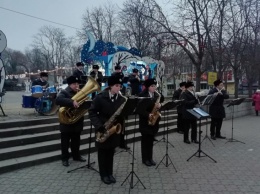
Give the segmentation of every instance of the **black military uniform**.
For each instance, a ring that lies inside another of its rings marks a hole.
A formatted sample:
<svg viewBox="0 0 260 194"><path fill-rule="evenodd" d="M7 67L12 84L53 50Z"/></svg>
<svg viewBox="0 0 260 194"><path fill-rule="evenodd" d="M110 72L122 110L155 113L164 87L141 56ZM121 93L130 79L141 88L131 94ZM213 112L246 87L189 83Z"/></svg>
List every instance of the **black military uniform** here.
<svg viewBox="0 0 260 194"><path fill-rule="evenodd" d="M155 91L153 94L149 92L149 87L152 85L156 85L157 83L155 79L148 79L144 82L145 90L140 93L139 96L142 97L151 97L151 99L149 99L141 100L138 105L136 109L136 113L139 114L139 129L142 136L141 139L141 147L142 161L145 165L149 166L156 165L156 164L153 160L153 145L154 137L157 133L159 129L159 124L160 118L156 121L155 125L149 125L148 122L149 116L153 109L155 105L156 100L160 97L159 96Z"/></svg>
<svg viewBox="0 0 260 194"><path fill-rule="evenodd" d="M125 134L125 122L123 125L123 128L121 132L120 141L120 146L118 147L125 149L131 149L126 145ZM124 75L121 71L121 66L117 65L116 67L115 65L115 72L112 73L111 76L116 76L122 79L123 81ZM123 95L124 95L125 91L125 88L122 84L122 89L120 90Z"/></svg>
<svg viewBox="0 0 260 194"><path fill-rule="evenodd" d="M182 120L182 104L179 104L177 107L177 115L178 113L177 122L177 132L180 133L184 133L184 122ZM182 82L179 84L180 88L174 92L172 100L174 101L175 100L180 100L181 92L182 94L183 90L182 87L186 88L185 87L186 82Z"/></svg>
<svg viewBox="0 0 260 194"><path fill-rule="evenodd" d="M103 77L102 72L98 71L97 72L97 76L96 73L94 70L94 69L98 70L99 68L99 66L97 65L93 65L92 68L93 69L90 73L90 76L94 78L98 83L100 86L101 87L103 79ZM94 99L96 95L96 93L92 93L92 99Z"/></svg>
<svg viewBox="0 0 260 194"><path fill-rule="evenodd" d="M186 90L182 93L180 99L183 99L182 113L184 125L184 142L190 144L189 138L188 138L190 126L192 130L191 133L191 141L195 143L198 143L197 138L197 122L196 117L187 111L187 109L193 109L198 102L198 101L194 95L194 92L192 88L194 86L193 82L187 82L185 86Z"/></svg>
<svg viewBox="0 0 260 194"><path fill-rule="evenodd" d="M129 80L128 80L130 84L132 95L138 95L140 92L140 84L141 84L140 80L138 76L138 69L133 69L133 75L132 73L129 77Z"/></svg>
<svg viewBox="0 0 260 194"><path fill-rule="evenodd" d="M69 162L68 162L70 155L68 150L70 146L73 159L74 160L83 162L87 160L81 157L80 152L80 138L81 132L83 128L84 117L81 117L78 121L72 124L64 124L60 123L61 141L62 162L64 166L69 166ZM67 78L67 82L69 86L65 89L61 91L58 95L56 99L56 104L61 106L62 107L66 107L73 108L73 101L71 98L77 93L71 89L70 85L74 83L80 83L80 81L77 77L71 76Z"/></svg>
<svg viewBox="0 0 260 194"><path fill-rule="evenodd" d="M209 93L209 95L212 94L218 93L215 99L209 108L209 113L211 117L211 124L210 128L211 132L211 139L215 140L217 138L226 138L222 136L220 132L223 120L224 117L225 119L225 109L223 105L224 101L224 99L228 99L229 97L229 96L226 91L227 90L221 90L217 88L220 84L223 84L221 80L216 80L214 83L215 87Z"/></svg>
<svg viewBox="0 0 260 194"><path fill-rule="evenodd" d="M47 80L48 77L48 73L46 72L41 72L40 74L40 78L37 79L32 82L32 86L38 85L43 86L46 88L47 88L49 84L48 83L46 79L45 81L44 76Z"/></svg>
<svg viewBox="0 0 260 194"><path fill-rule="evenodd" d="M82 62L78 62L76 63L77 69L73 72L73 76L77 77L80 81L81 83L80 84L82 89L82 85L84 85L86 81L82 79L82 76L86 76L86 72L82 69L82 70L79 68L84 67L84 64Z"/></svg>
<svg viewBox="0 0 260 194"><path fill-rule="evenodd" d="M91 122L95 128L96 132L104 133L108 129L105 129L104 125L126 100L124 97L119 94L112 95L110 91L113 86L117 84L122 84L122 80L118 77L114 76L108 77L108 83L109 87L98 94L97 94L90 107L88 111ZM115 133L114 133L103 143L96 142L96 146L98 150L98 159L100 176L102 181L106 184L110 184L117 182L113 176L113 160L115 149L120 143L120 135ZM124 118L117 118L116 120L121 123L124 122Z"/></svg>

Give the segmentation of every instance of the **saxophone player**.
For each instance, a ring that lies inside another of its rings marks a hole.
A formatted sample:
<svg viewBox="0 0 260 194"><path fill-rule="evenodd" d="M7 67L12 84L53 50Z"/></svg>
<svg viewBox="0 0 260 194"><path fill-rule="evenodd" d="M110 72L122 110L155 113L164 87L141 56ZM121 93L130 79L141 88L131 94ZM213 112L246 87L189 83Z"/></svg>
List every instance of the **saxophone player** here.
<svg viewBox="0 0 260 194"><path fill-rule="evenodd" d="M183 101L182 106L182 112L184 127L184 143L190 144L191 143L188 136L189 136L189 130L191 126L192 131L191 132L191 141L195 143L199 143L197 140L197 121L195 117L186 110L191 109L193 109L198 102L199 102L198 100L195 96L194 90L194 86L193 82L187 82L185 85L186 90L181 94L180 99L184 100Z"/></svg>
<svg viewBox="0 0 260 194"><path fill-rule="evenodd" d="M124 97L119 94L122 84L122 79L117 76L112 76L108 78L108 88L97 94L92 103L88 111L89 113L89 118L91 122L95 128L96 133L100 133L104 134L107 130L104 126L110 119L118 110L125 101L125 97ZM98 159L99 171L101 179L105 184L115 183L117 181L113 175L113 161L115 148L119 145L120 141L120 134L114 133L105 141L101 143L101 142L96 141L97 152L98 154ZM118 123L123 123L125 119L116 117Z"/></svg>
<svg viewBox="0 0 260 194"><path fill-rule="evenodd" d="M69 151L69 147L71 147L71 149L73 160L77 161L84 162L87 160L82 157L81 156L79 151L80 149L80 139L81 131L83 130L83 126L84 118L82 117L76 122L72 124L64 124L60 123L61 141L61 151L62 155L61 157L63 166L67 167L70 165L69 160L70 155L68 149ZM79 87L79 85L81 82L78 78L74 76L71 76L67 78L68 87L63 90L59 93L56 99L56 104L61 106L62 107L71 107L78 108L79 104L71 99L78 91Z"/></svg>
<svg viewBox="0 0 260 194"><path fill-rule="evenodd" d="M157 81L154 79L147 79L144 83L145 89L138 95L141 97L149 97L152 99L149 99L147 103L142 103L142 99L139 103L136 109L136 113L139 114L139 128L141 135L141 146L142 162L147 166L155 166L156 164L154 160L153 159L153 144L154 138L159 129L159 124L160 118L158 118L154 125L149 125L149 119L153 117L152 110L155 109L158 111L161 107L162 98L163 99L159 93L155 91L157 87Z"/></svg>
<svg viewBox="0 0 260 194"><path fill-rule="evenodd" d="M127 146L125 138L125 127L123 127L120 137L120 143L119 147L123 149L127 149L125 150L131 149ZM116 70L110 75L113 76L117 76L123 80L124 79L124 75L121 70L121 66L120 65L116 65L114 68ZM126 96L125 91L125 87L122 85L121 91L124 96ZM125 126L124 124L123 126Z"/></svg>

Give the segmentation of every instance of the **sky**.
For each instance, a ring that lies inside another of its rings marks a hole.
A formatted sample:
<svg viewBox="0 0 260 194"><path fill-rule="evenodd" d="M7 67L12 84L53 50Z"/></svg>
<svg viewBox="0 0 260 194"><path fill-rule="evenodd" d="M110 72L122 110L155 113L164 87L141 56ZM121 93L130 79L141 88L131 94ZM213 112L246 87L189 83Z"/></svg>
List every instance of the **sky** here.
<svg viewBox="0 0 260 194"><path fill-rule="evenodd" d="M16 12L19 12L55 22L81 29L82 25L82 17L86 9L99 6L112 2L112 3L122 7L124 0L73 0L75 1L69 0L0 0L0 30L5 34L7 41L7 47L15 50L19 50L23 52L29 47L33 40L33 36L37 34L42 26L49 25L63 29L65 34L67 37L76 35L76 29L69 28L47 22L9 11L4 9L12 10Z"/></svg>

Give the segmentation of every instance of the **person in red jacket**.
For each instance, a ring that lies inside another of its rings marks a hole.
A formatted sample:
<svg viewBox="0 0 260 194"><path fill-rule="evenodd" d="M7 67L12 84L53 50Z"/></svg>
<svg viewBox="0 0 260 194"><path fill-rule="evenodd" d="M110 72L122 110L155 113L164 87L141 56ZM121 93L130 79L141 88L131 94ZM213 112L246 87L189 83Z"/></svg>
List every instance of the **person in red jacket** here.
<svg viewBox="0 0 260 194"><path fill-rule="evenodd" d="M260 89L257 89L255 94L253 94L252 98L254 102L256 116L258 116L258 112L260 109Z"/></svg>

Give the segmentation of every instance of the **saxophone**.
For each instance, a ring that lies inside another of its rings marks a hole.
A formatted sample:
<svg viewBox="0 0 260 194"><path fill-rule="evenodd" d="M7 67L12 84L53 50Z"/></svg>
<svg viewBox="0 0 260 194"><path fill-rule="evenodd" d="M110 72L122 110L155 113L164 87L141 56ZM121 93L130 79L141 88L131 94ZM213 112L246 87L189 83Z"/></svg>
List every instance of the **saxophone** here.
<svg viewBox="0 0 260 194"><path fill-rule="evenodd" d="M160 102L161 95L156 91L154 92L157 93L159 96L156 101L151 113L149 113L153 115L152 116L148 118L148 125L152 125L151 126L155 125L155 124L159 117L161 117L161 115L156 106L156 104Z"/></svg>
<svg viewBox="0 0 260 194"><path fill-rule="evenodd" d="M120 106L114 114L110 117L108 121L105 122L104 126L106 130L104 133L97 132L96 137L96 141L100 143L102 143L106 141L111 135L115 133L120 134L122 129L122 125L119 123L118 123L115 125L113 125L116 120L116 117L119 116L123 109L127 101L127 98L125 96L121 95L124 99L125 100Z"/></svg>

